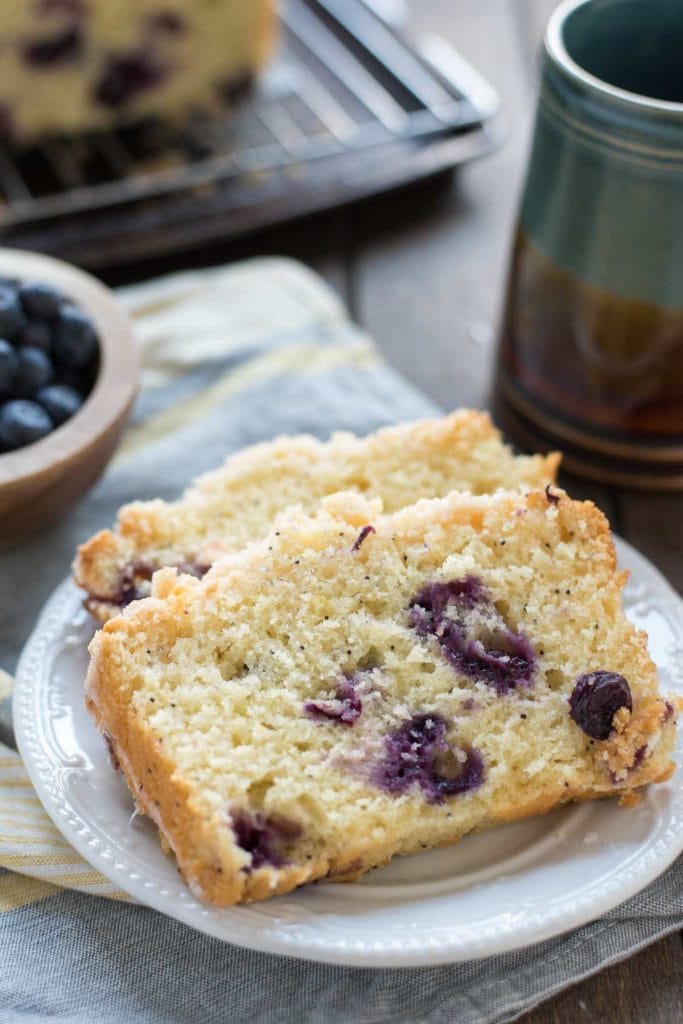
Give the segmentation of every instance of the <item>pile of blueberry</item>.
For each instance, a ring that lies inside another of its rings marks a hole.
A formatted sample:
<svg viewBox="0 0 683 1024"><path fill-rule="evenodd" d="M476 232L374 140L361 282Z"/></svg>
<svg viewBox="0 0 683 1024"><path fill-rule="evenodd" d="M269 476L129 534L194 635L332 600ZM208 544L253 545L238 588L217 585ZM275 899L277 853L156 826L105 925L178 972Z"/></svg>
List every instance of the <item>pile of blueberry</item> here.
<svg viewBox="0 0 683 1024"><path fill-rule="evenodd" d="M76 413L93 386L97 375L99 360L99 339L92 320L57 290L47 283L0 279L0 453L17 449L41 439Z"/></svg>

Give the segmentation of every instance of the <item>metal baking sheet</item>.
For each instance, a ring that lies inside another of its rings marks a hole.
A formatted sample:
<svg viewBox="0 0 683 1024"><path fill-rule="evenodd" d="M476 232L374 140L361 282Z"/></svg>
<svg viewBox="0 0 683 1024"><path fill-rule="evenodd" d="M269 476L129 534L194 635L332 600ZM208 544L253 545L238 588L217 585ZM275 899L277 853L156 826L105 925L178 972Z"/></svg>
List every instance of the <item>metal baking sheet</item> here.
<svg viewBox="0 0 683 1024"><path fill-rule="evenodd" d="M495 144L497 133L490 123L498 103L492 88L444 41L433 37L412 44L379 14L377 0L285 0L280 9L281 32L279 50L256 86L223 118L196 118L182 133L156 122L112 132L96 132L74 138L54 138L21 154L0 148L0 232L5 243L49 252L94 269L147 259L214 241L230 239L398 188L431 176L481 154Z"/></svg>

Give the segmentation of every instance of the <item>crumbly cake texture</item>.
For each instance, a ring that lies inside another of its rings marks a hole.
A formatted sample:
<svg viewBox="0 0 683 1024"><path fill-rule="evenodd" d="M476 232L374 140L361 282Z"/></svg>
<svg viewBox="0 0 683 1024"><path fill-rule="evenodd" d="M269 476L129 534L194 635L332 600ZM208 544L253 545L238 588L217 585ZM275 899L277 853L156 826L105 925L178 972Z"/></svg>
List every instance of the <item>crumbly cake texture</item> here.
<svg viewBox="0 0 683 1024"><path fill-rule="evenodd" d="M217 563L202 580L165 568L154 576L153 593L104 625L92 641L86 700L141 810L152 817L196 897L222 906L281 893L315 879L350 880L396 855L452 843L468 833L550 810L567 802L617 795L632 803L638 786L670 778L676 702L660 696L645 636L630 626L620 604L625 575L617 571L608 525L598 509L555 491L480 497L456 493L383 516L378 504L351 493L326 498L315 518L288 509L267 539Z"/></svg>
<svg viewBox="0 0 683 1024"><path fill-rule="evenodd" d="M75 133L98 128L107 128L153 116L171 120L183 119L192 112L223 110L270 52L274 27L274 0L104 0L36 0L30 3L3 2L0 60L0 134L6 142L25 143L57 133Z"/></svg>
<svg viewBox="0 0 683 1024"><path fill-rule="evenodd" d="M554 481L560 455L514 457L485 413L461 409L447 417L384 428L362 439L348 433L337 433L326 443L309 436L281 437L272 442L252 446L228 458L222 467L201 477L174 504L158 500L129 504L120 511L115 531L103 530L80 547L74 566L75 581L88 592L87 607L103 622L130 602L149 593L152 572L161 566L172 565L201 576L217 556L240 548L267 535L276 514L288 505L299 505L312 513L323 496L350 489L382 500L386 512L393 512L424 497L441 497L456 489L481 495L502 488L541 488Z"/></svg>

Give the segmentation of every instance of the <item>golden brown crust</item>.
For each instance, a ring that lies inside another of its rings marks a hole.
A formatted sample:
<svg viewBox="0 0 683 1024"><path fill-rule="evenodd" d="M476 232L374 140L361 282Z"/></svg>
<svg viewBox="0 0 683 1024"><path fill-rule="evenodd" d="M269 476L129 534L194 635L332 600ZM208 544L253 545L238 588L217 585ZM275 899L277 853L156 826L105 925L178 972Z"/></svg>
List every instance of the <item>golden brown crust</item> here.
<svg viewBox="0 0 683 1024"><path fill-rule="evenodd" d="M639 765L649 761L651 756L649 746L653 738L658 736L671 714L671 704L663 700L656 700L651 703L640 707L631 714L626 708L622 708L616 713L613 723L613 732L609 746L602 754L615 780L620 781L630 776L633 785L639 785L638 779L643 771ZM643 781L663 782L670 778L675 766L671 763L658 768L648 763Z"/></svg>

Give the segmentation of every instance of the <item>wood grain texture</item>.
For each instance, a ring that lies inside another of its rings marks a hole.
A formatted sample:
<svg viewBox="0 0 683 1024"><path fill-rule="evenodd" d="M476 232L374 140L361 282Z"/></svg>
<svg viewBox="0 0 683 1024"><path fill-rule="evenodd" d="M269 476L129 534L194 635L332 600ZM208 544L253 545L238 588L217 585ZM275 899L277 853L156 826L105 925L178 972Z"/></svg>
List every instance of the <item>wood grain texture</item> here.
<svg viewBox="0 0 683 1024"><path fill-rule="evenodd" d="M613 966L551 999L520 1019L520 1024L630 1024L675 1024L683 1020L683 954L680 935L674 934L637 954L625 963Z"/></svg>
<svg viewBox="0 0 683 1024"><path fill-rule="evenodd" d="M619 499L621 505L622 531L624 536L629 539L648 557L653 561L679 592L683 590L683 496L650 494L641 494L620 492Z"/></svg>

